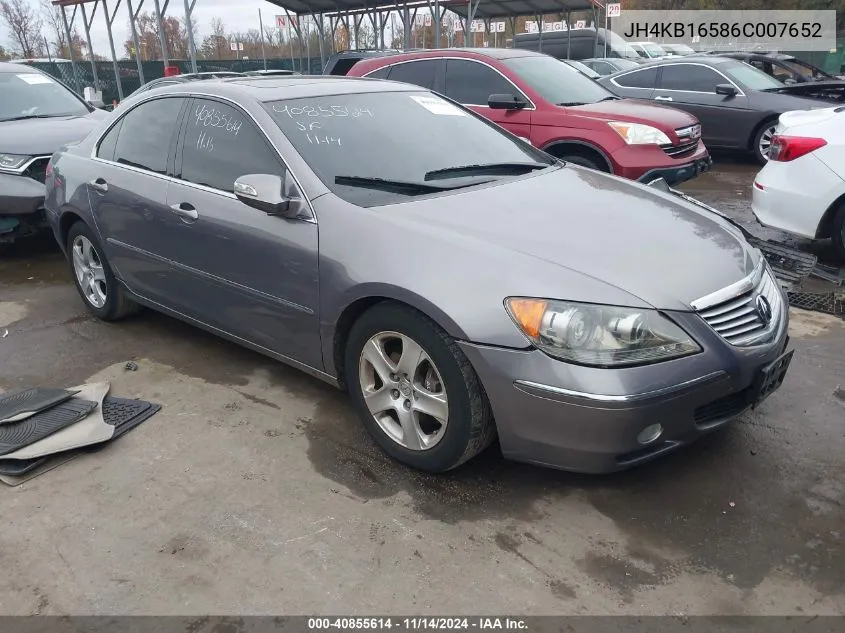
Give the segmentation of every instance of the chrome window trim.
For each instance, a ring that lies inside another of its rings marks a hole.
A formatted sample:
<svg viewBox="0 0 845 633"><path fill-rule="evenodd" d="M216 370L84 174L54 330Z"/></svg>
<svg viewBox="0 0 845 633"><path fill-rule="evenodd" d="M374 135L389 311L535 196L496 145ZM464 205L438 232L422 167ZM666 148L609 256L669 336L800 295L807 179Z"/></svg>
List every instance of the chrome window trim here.
<svg viewBox="0 0 845 633"><path fill-rule="evenodd" d="M750 274L744 278L728 286L690 302L690 305L697 311L701 311L720 304L753 290L759 285L766 267L766 260L764 256L760 255L760 259L758 263Z"/></svg>
<svg viewBox="0 0 845 633"><path fill-rule="evenodd" d="M521 95L529 102L530 107L522 108L521 111L531 111L536 110L536 105L514 82L504 75L496 68L487 62L473 58L457 56L438 56L434 57L423 57L405 60L386 65L369 72L361 77L367 77L372 73L376 72L385 68L391 68L398 65L420 61L445 60L458 60L469 61L479 63L489 68L495 72L512 86ZM490 107L486 104L482 105L466 103L460 103L466 107ZM420 87L421 89L435 92L433 89ZM390 78L385 81L395 81Z"/></svg>
<svg viewBox="0 0 845 633"><path fill-rule="evenodd" d="M224 96L203 92L195 91L150 95L133 104L114 119L102 134L97 137L92 147L90 158L95 161L119 167L123 169L153 176L185 186L221 196L237 200L236 196L232 193L201 185L163 174L153 172L101 158L96 155L100 144L104 138L122 119L139 106L157 99L170 98L174 97L188 99L197 97L215 99L227 102L248 116L258 129L275 153L287 172L290 173L309 210L310 217L302 217L297 220L316 224L317 220L311 200L294 172L283 157L280 150L270 137L266 129L256 118L253 114L245 109L235 100Z"/></svg>
<svg viewBox="0 0 845 633"><path fill-rule="evenodd" d="M12 169L0 168L0 173L14 175L22 175L34 162L45 159L51 159L53 155L40 155L32 157L25 163L20 167L16 169Z"/></svg>

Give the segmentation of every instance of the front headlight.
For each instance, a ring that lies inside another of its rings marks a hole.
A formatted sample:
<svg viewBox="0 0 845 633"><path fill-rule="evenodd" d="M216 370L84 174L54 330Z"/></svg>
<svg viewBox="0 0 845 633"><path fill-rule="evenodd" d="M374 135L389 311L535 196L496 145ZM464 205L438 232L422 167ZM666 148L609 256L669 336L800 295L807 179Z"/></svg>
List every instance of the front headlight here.
<svg viewBox="0 0 845 633"><path fill-rule="evenodd" d="M16 170L23 166L31 157L30 156L22 155L6 154L0 153L0 169L11 170Z"/></svg>
<svg viewBox="0 0 845 633"><path fill-rule="evenodd" d="M701 348L678 326L655 310L639 309L520 297L512 297L505 300L505 305L511 317L520 329L535 346L550 355L574 363L598 367L613 367L655 363L700 352Z"/></svg>
<svg viewBox="0 0 845 633"><path fill-rule="evenodd" d="M612 121L607 124L622 137L627 144L656 144L660 145L671 144L670 138L660 130L654 127L644 124Z"/></svg>

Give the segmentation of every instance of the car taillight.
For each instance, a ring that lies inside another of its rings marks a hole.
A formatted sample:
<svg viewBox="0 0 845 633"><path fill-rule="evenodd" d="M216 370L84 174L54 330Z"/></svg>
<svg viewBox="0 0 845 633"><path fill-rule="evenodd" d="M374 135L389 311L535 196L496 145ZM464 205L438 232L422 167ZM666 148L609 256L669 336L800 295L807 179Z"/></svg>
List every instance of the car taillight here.
<svg viewBox="0 0 845 633"><path fill-rule="evenodd" d="M781 135L775 135L772 140L769 156L769 160L781 162L788 162L796 159L820 148L828 144L824 139L812 137L804 137Z"/></svg>
<svg viewBox="0 0 845 633"><path fill-rule="evenodd" d="M48 178L52 176L53 171L52 160L49 160L47 164L45 171L45 177Z"/></svg>

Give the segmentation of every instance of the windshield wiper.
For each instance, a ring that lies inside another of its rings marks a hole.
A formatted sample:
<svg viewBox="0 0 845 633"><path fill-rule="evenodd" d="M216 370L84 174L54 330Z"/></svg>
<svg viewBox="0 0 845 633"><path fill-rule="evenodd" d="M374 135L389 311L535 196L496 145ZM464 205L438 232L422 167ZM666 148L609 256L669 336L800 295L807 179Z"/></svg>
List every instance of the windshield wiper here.
<svg viewBox="0 0 845 633"><path fill-rule="evenodd" d="M60 115L36 114L32 114L28 115L22 115L10 118L0 119L0 122L20 121L22 120L35 119L54 118L58 117L69 116L64 114Z"/></svg>
<svg viewBox="0 0 845 633"><path fill-rule="evenodd" d="M621 98L613 95L609 95L601 99L596 102L597 103L613 100L618 100Z"/></svg>
<svg viewBox="0 0 845 633"><path fill-rule="evenodd" d="M424 179L426 181L448 178L458 178L466 176L485 175L519 175L540 169L544 169L550 166L549 164L536 162L507 162L504 163L478 164L452 167L430 171L425 174Z"/></svg>
<svg viewBox="0 0 845 633"><path fill-rule="evenodd" d="M466 185L450 186L446 186L434 185L422 182L404 181L370 177L344 176L335 176L335 184L356 187L382 190L392 192L409 195L421 195L446 191L476 185L482 183L474 182Z"/></svg>
<svg viewBox="0 0 845 633"><path fill-rule="evenodd" d="M577 106L586 105L586 103L584 102L560 102L562 103L558 103L555 105L566 107Z"/></svg>

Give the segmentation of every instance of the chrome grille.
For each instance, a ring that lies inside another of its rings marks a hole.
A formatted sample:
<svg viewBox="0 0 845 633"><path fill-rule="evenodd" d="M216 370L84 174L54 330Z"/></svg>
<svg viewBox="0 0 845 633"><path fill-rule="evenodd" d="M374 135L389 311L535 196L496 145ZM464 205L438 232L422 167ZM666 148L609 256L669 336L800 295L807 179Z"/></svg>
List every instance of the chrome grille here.
<svg viewBox="0 0 845 633"><path fill-rule="evenodd" d="M679 158L692 153L696 150L701 134L701 124L694 125L676 129L675 131L679 139L679 144L667 144L661 145L661 149L668 155L672 157Z"/></svg>
<svg viewBox="0 0 845 633"><path fill-rule="evenodd" d="M699 314L720 336L735 346L748 346L768 340L782 320L785 308L785 304L781 289L762 260L760 265L751 276L739 284L736 292L727 298L716 301L699 300L693 303ZM770 308L770 315L767 321L764 315L766 302ZM765 302L761 302L760 297L764 298Z"/></svg>

